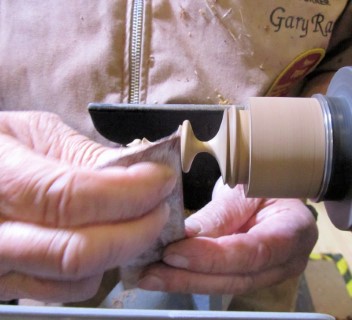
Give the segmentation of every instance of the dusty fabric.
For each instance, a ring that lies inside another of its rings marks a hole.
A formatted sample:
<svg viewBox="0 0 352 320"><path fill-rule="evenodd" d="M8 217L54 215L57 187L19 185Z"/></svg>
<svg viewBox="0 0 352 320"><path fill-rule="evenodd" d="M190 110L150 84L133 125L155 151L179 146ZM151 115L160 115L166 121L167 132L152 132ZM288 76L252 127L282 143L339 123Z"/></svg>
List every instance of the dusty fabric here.
<svg viewBox="0 0 352 320"><path fill-rule="evenodd" d="M177 0L173 1L155 0L145 0L143 10L139 99L141 103L243 103L248 97L265 95L278 77L295 58L311 49L320 48L327 51L330 71L344 64L352 64L351 55L343 55L343 60L333 61L334 50L351 38L350 1L340 0L308 1L270 0L266 1L248 0ZM90 1L79 0L64 2L53 0L42 1L2 0L0 4L1 31L0 38L0 109L5 110L21 110L26 109L51 110L61 115L71 126L96 139L100 139L92 126L86 107L89 102L129 102L130 85L131 37L132 1L112 0ZM296 70L295 81L289 83L292 89L309 70L301 68Z"/></svg>

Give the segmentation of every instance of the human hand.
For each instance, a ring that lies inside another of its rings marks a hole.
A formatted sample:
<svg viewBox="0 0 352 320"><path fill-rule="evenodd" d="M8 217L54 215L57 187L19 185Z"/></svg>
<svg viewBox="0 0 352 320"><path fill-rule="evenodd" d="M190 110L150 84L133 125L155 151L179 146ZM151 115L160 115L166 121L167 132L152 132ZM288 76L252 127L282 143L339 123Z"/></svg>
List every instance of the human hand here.
<svg viewBox="0 0 352 320"><path fill-rule="evenodd" d="M242 185L232 189L227 186L221 185L216 188L211 202L186 220L186 228L187 238L167 247L163 256L163 263L155 264L149 267L140 281L139 286L144 289L176 292L210 294L230 294L241 295L257 289L273 285L300 274L304 269L307 263L309 255L317 239L317 228L313 215L300 200L268 199L245 199Z"/></svg>
<svg viewBox="0 0 352 320"><path fill-rule="evenodd" d="M168 217L169 209L163 200L173 189L175 182L174 173L168 167L150 163L141 163L128 167L115 167L97 170L93 169L118 155L119 150L104 147L80 135L62 123L58 117L52 114L35 112L0 112L0 300L8 300L18 298L28 298L45 301L58 301L63 302L83 300L92 296L98 289L103 273L107 270L124 264L147 249L158 236Z"/></svg>

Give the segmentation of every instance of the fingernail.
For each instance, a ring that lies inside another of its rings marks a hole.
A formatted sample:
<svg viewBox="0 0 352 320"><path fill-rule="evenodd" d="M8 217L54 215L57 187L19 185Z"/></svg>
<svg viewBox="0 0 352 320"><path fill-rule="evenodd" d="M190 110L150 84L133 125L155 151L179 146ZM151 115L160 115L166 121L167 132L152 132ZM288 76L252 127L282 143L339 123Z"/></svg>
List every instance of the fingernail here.
<svg viewBox="0 0 352 320"><path fill-rule="evenodd" d="M200 233L202 230L201 224L196 220L190 218L185 220L185 224L186 232L188 236L194 236Z"/></svg>
<svg viewBox="0 0 352 320"><path fill-rule="evenodd" d="M164 225L169 220L170 212L171 210L169 204L165 202L164 202L159 205L158 210L160 210L160 212L163 218L164 222Z"/></svg>
<svg viewBox="0 0 352 320"><path fill-rule="evenodd" d="M165 256L163 259L164 262L174 267L180 268L187 269L189 265L189 263L188 259L182 256L173 254L172 254Z"/></svg>
<svg viewBox="0 0 352 320"><path fill-rule="evenodd" d="M138 282L138 287L146 290L157 291L163 291L165 287L164 283L160 278L153 275L147 275Z"/></svg>
<svg viewBox="0 0 352 320"><path fill-rule="evenodd" d="M177 177L175 172L172 168L168 167L166 167L165 170L165 176L167 180L167 187L171 188L169 189L172 190L174 188L177 180Z"/></svg>
<svg viewBox="0 0 352 320"><path fill-rule="evenodd" d="M174 169L171 167L164 165L164 172L167 179L175 179L176 174Z"/></svg>

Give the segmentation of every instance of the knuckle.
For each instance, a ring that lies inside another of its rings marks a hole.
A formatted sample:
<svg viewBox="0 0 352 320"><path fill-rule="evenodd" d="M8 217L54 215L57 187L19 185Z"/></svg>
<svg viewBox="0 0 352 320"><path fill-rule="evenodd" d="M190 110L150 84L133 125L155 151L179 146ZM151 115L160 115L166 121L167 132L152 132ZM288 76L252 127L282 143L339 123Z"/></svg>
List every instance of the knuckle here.
<svg viewBox="0 0 352 320"><path fill-rule="evenodd" d="M56 176L53 180L50 185L46 190L46 194L43 198L46 202L45 207L49 212L43 213L46 218L46 222L51 224L57 227L61 227L70 226L72 223L72 213L75 208L72 208L73 198L73 191L75 187L76 176L75 172L65 172Z"/></svg>
<svg viewBox="0 0 352 320"><path fill-rule="evenodd" d="M29 117L30 121L38 121L38 123L42 122L44 120L48 120L59 121L60 119L60 117L56 114L52 112L44 111L33 111L29 113Z"/></svg>
<svg viewBox="0 0 352 320"><path fill-rule="evenodd" d="M215 274L225 269L229 264L226 259L226 254L220 250L216 254L216 258L215 260L214 256L210 250L209 249L209 254L205 253L204 257L199 256L195 257L195 263L198 265L199 271L211 274Z"/></svg>
<svg viewBox="0 0 352 320"><path fill-rule="evenodd" d="M188 279L182 283L182 288L181 290L186 293L190 293L194 291L195 287L195 286L190 279ZM176 283L175 283L176 285L178 284Z"/></svg>
<svg viewBox="0 0 352 320"><path fill-rule="evenodd" d="M237 295L242 295L250 292L254 290L254 280L252 275L251 274L248 274L244 275L233 277L227 281L226 282L224 288L224 292L227 293L231 293Z"/></svg>
<svg viewBox="0 0 352 320"><path fill-rule="evenodd" d="M200 288L199 289L200 283L196 281L190 277L185 275L183 272L180 272L175 274L171 277L167 272L162 278L163 278L164 287L164 291L168 292L172 292L191 293L198 292Z"/></svg>
<svg viewBox="0 0 352 320"><path fill-rule="evenodd" d="M61 277L71 279L78 279L83 278L86 272L86 267L87 263L84 263L85 257L86 256L85 251L85 245L78 235L70 234L62 246L58 261L59 261L59 272Z"/></svg>
<svg viewBox="0 0 352 320"><path fill-rule="evenodd" d="M74 212L82 212L81 208L75 208L74 206L76 202L73 201L75 196L74 191L76 187L77 173L73 170L68 172L66 171L53 173L54 177L48 181L43 185L42 200L43 203L42 210L43 221L48 224L57 227L63 227L72 226L74 218Z"/></svg>
<svg viewBox="0 0 352 320"><path fill-rule="evenodd" d="M261 242L254 251L254 253L252 257L252 262L251 260L252 265L256 265L257 266L257 270L268 268L272 263L272 259L273 255L272 249L268 244Z"/></svg>
<svg viewBox="0 0 352 320"><path fill-rule="evenodd" d="M40 111L42 112L30 112L28 117L29 121L30 128L50 128L49 125L57 124L61 122L61 118L56 114L51 112L44 112Z"/></svg>

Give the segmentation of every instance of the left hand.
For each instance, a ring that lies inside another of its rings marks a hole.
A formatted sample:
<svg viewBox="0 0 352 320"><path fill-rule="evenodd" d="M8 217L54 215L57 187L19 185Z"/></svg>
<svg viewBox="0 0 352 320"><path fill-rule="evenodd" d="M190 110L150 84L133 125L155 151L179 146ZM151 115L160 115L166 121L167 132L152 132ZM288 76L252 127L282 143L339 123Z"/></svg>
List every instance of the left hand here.
<svg viewBox="0 0 352 320"><path fill-rule="evenodd" d="M311 251L318 237L317 227L313 215L301 200L293 199L245 199L242 185L230 190L228 186L220 185L214 194L211 202L186 220L186 230L187 238L167 247L163 256L163 263L154 264L148 268L139 283L139 287L148 290L209 294L217 293L222 294L229 293L238 295L247 293L257 289L273 285L300 274L304 271Z"/></svg>

